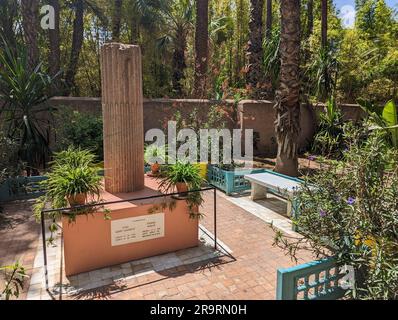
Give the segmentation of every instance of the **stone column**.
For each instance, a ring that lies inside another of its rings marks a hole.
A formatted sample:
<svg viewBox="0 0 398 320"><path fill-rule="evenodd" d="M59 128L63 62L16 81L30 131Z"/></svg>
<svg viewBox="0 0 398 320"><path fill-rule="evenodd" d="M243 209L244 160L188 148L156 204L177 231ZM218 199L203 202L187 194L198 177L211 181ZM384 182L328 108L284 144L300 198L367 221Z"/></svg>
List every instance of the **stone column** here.
<svg viewBox="0 0 398 320"><path fill-rule="evenodd" d="M143 109L142 71L141 58L141 51L139 46L127 45L116 43L107 43L101 49L102 104L104 129L104 157L105 179L105 190L111 193L124 193L142 190L144 186L144 142Z"/></svg>

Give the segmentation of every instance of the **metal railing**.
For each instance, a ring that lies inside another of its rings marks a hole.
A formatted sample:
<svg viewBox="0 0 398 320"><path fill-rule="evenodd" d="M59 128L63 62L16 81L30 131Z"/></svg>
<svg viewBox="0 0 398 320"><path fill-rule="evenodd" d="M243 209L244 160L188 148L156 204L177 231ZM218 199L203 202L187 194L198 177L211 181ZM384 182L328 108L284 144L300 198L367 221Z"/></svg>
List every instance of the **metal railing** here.
<svg viewBox="0 0 398 320"><path fill-rule="evenodd" d="M41 223L42 239L44 262L45 279L46 289L49 290L48 267L47 247L46 230L46 216L57 213L62 214L66 214L70 213L74 211L83 211L86 209L90 209L128 202L132 202L148 200L154 199L175 197L180 195L181 193L176 192L174 193L162 194L144 197L126 199L114 201L93 203L79 206L62 208L56 209L46 209L41 211L40 215ZM184 195L201 192L209 191L213 191L213 204L214 240L214 248L216 251L220 247L224 252L228 254L228 251L223 248L218 244L217 231L217 188L213 186L209 186L201 189L184 192ZM52 217L52 222L55 223L56 222L54 217ZM184 200L184 198L180 198L178 200ZM207 236L211 237L205 232ZM96 212L99 214L102 212Z"/></svg>

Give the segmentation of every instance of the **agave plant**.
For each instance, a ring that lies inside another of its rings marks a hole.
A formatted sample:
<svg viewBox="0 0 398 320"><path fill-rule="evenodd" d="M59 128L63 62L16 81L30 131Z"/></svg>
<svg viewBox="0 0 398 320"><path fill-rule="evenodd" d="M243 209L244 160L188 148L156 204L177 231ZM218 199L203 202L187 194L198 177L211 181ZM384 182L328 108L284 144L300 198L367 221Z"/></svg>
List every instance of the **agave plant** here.
<svg viewBox="0 0 398 320"><path fill-rule="evenodd" d="M23 47L18 47L16 51L12 50L3 40L3 49L0 53L0 101L4 102L0 107L0 114L5 120L5 131L8 137L16 141L19 146L19 157L28 164L28 172L32 168L37 168L43 165L49 152L48 124L47 120L43 119L43 113L51 110L45 106L46 101L50 98L49 93L53 78L42 72L42 68L40 63L32 72L28 67L28 61L26 51Z"/></svg>

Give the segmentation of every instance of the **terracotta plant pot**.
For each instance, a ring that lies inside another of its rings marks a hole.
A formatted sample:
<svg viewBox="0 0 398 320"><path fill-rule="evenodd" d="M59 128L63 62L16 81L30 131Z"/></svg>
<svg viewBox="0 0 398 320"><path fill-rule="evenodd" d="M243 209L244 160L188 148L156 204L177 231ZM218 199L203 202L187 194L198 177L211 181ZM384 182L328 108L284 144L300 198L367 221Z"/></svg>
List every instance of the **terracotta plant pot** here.
<svg viewBox="0 0 398 320"><path fill-rule="evenodd" d="M158 174L160 170L160 165L157 163L153 164L151 166L151 173L154 175Z"/></svg>
<svg viewBox="0 0 398 320"><path fill-rule="evenodd" d="M180 195L181 196L186 196L187 194L188 189L188 185L186 183L182 182L176 184L177 191Z"/></svg>
<svg viewBox="0 0 398 320"><path fill-rule="evenodd" d="M76 195L75 195L67 197L68 203L69 201L70 206L74 207L75 206L81 206L86 204L87 199L87 195L85 194L78 194Z"/></svg>

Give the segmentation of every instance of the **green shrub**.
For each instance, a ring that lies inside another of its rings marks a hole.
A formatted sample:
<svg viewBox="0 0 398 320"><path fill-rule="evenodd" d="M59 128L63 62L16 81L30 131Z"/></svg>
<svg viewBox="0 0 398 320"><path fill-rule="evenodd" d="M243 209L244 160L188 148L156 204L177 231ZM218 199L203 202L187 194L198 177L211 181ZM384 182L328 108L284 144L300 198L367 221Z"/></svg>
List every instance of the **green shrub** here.
<svg viewBox="0 0 398 320"><path fill-rule="evenodd" d="M297 197L299 205L299 216L293 220L302 236L295 239L287 239L278 231L274 244L283 247L294 259L298 250L304 249L309 250L319 257L335 256L339 263L354 267L356 280L355 287L349 293L352 297L362 299L398 299L398 153L386 145L383 131L368 131L368 128L356 129L345 129L344 137L348 147L341 161L326 164L313 176L307 178ZM369 138L364 140L364 135Z"/></svg>
<svg viewBox="0 0 398 320"><path fill-rule="evenodd" d="M3 135L0 130L0 186L8 177L14 177L20 174L22 169L23 165L18 159L18 146L15 141L12 140Z"/></svg>
<svg viewBox="0 0 398 320"><path fill-rule="evenodd" d="M97 157L98 162L103 160L103 124L102 117L71 110L70 108L61 107L55 116L55 123L56 121L55 131L57 139L56 148L57 151L66 149L71 145L87 150L91 150Z"/></svg>
<svg viewBox="0 0 398 320"><path fill-rule="evenodd" d="M338 107L334 99L332 98L327 101L324 112L320 113L319 120L318 131L315 136L314 141L312 148L312 152L316 154L332 158L341 158L341 151L344 148L343 143L343 117L341 111Z"/></svg>

